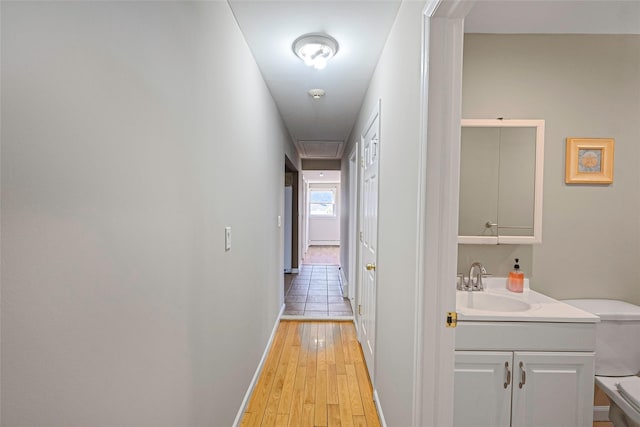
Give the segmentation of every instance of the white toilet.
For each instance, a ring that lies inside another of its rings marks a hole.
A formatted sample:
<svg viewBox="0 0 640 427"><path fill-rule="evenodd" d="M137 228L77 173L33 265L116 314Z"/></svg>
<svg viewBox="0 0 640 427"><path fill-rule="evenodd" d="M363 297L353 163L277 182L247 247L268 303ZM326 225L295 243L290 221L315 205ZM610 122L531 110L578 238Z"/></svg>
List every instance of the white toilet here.
<svg viewBox="0 0 640 427"><path fill-rule="evenodd" d="M601 299L577 299L563 301L569 304L599 316L601 320L596 326L595 382L609 396L611 403L609 414L610 421L617 427L640 427L640 360L640 307L622 301Z"/></svg>

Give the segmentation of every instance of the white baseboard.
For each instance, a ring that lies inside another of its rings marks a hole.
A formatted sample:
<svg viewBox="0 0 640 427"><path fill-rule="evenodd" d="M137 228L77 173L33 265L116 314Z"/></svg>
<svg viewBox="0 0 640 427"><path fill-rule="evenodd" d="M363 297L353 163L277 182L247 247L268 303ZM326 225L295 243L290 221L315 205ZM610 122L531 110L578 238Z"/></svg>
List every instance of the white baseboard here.
<svg viewBox="0 0 640 427"><path fill-rule="evenodd" d="M336 315L326 316L292 315L286 315L282 314L281 320L286 320L309 321L349 321L354 322L354 316L340 316Z"/></svg>
<svg viewBox="0 0 640 427"><path fill-rule="evenodd" d="M285 304L283 304L278 315L264 352L254 375L249 386L233 424L233 427L239 427L242 418L261 373L269 351L274 339L285 308Z"/></svg>
<svg viewBox="0 0 640 427"><path fill-rule="evenodd" d="M343 295L341 295L345 298L349 298L349 300L351 304L352 312L354 312L353 302L349 297L350 289L350 285L346 277L343 269L341 265L339 268L342 286L343 290Z"/></svg>
<svg viewBox="0 0 640 427"><path fill-rule="evenodd" d="M381 427L387 427L385 419L382 410L381 405L379 401L379 397L377 393L377 390L374 389L373 395L375 404L378 414L378 416L380 420Z"/></svg>
<svg viewBox="0 0 640 427"><path fill-rule="evenodd" d="M299 269L297 268L292 268L291 271L292 274L297 274L299 273Z"/></svg>
<svg viewBox="0 0 640 427"><path fill-rule="evenodd" d="M313 240L315 241L310 241L309 246L340 246L340 241L328 240Z"/></svg>
<svg viewBox="0 0 640 427"><path fill-rule="evenodd" d="M593 420L594 422L599 421L610 421L609 418L609 406L594 406L593 415Z"/></svg>

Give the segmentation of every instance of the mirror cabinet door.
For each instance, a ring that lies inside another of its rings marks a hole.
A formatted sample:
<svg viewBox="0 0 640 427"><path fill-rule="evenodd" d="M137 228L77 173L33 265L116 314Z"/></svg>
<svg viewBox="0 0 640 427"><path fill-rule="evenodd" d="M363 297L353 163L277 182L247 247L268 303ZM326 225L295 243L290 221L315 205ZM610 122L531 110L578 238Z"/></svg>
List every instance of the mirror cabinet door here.
<svg viewBox="0 0 640 427"><path fill-rule="evenodd" d="M497 227L487 227L486 223L496 223L498 214L499 162L500 138L500 129L484 127L462 127L461 132L460 190L459 221L459 235L468 236L497 236Z"/></svg>
<svg viewBox="0 0 640 427"><path fill-rule="evenodd" d="M491 244L506 243L536 243L541 241L542 189L544 120L463 120L461 131L459 221L459 243Z"/></svg>
<svg viewBox="0 0 640 427"><path fill-rule="evenodd" d="M534 220L535 150L536 128L513 128L500 128L500 141L499 168L500 172L498 194L498 211L497 224L498 234L504 236L533 236L534 228Z"/></svg>

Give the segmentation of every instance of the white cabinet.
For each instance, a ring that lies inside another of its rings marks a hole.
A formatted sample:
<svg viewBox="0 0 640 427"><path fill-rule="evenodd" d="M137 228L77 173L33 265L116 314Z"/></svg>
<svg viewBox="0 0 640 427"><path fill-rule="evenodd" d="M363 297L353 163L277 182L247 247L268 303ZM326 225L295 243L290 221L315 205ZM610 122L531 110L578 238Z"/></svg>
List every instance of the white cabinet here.
<svg viewBox="0 0 640 427"><path fill-rule="evenodd" d="M454 427L480 427L484 426L501 427L510 427L511 401L511 381L513 362L513 352L467 351L455 351L454 399Z"/></svg>
<svg viewBox="0 0 640 427"><path fill-rule="evenodd" d="M467 351L456 351L454 394L454 427L496 427L507 426L528 427L591 426L594 370L594 353L588 352Z"/></svg>

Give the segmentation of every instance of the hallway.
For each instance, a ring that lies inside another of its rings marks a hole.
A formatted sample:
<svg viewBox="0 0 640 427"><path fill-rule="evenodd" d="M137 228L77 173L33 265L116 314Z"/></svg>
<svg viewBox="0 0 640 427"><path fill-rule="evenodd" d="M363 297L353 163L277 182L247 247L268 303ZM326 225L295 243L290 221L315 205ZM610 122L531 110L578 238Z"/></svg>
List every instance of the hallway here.
<svg viewBox="0 0 640 427"><path fill-rule="evenodd" d="M350 322L315 322L281 321L261 374L241 422L241 426L289 426L293 427L320 426L380 426L373 398L372 390L363 356L357 339L354 325Z"/></svg>

